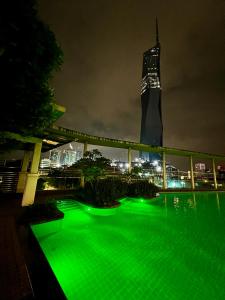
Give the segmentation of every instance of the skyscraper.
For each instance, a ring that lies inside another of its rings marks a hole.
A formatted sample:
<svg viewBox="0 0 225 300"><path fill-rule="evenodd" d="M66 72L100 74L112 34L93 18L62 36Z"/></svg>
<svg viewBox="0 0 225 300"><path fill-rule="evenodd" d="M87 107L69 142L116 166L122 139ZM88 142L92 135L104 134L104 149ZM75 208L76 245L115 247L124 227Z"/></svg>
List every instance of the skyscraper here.
<svg viewBox="0 0 225 300"><path fill-rule="evenodd" d="M142 78L141 93L142 114L141 125L141 129L140 142L144 144L155 146L162 146L163 140L163 127L162 123L161 100L161 95L160 72L160 47L158 31L158 24L156 19L156 45L145 52L144 51L143 60ZM151 153L141 152L140 155L144 160L153 160L160 159L160 155L156 153Z"/></svg>
<svg viewBox="0 0 225 300"><path fill-rule="evenodd" d="M57 149L52 149L54 150L50 150L50 153L49 158L51 162L50 165L53 168L59 168L61 166L60 161L61 154L61 150Z"/></svg>
<svg viewBox="0 0 225 300"><path fill-rule="evenodd" d="M61 158L60 159L61 165L71 166L73 164L77 161L77 157L76 159L77 154L76 151L69 149L64 149L61 154Z"/></svg>

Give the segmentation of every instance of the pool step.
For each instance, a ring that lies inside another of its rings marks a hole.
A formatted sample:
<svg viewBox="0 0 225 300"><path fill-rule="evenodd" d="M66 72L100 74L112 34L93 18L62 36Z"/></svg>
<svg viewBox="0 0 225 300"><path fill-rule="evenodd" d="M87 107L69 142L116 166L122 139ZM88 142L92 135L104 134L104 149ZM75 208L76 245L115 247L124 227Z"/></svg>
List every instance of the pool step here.
<svg viewBox="0 0 225 300"><path fill-rule="evenodd" d="M63 200L61 201L57 201L57 205L58 209L62 210L63 212L72 210L80 208L80 207L79 203L72 200Z"/></svg>

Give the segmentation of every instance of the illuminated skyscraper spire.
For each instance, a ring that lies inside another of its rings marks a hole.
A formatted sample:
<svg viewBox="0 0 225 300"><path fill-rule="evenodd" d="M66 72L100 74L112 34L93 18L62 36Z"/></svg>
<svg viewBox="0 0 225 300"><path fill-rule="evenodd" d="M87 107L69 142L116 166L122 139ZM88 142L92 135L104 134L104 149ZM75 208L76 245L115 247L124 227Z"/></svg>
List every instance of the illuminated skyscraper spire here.
<svg viewBox="0 0 225 300"><path fill-rule="evenodd" d="M159 37L158 24L158 20L156 16L156 44L159 44Z"/></svg>
<svg viewBox="0 0 225 300"><path fill-rule="evenodd" d="M156 17L156 45L145 52L143 56L142 82L141 89L142 116L141 123L141 130L140 143L146 144L154 146L162 146L163 125L162 124L161 101L161 94L160 71L160 46L159 39L158 22ZM143 153L139 153L143 159L147 160L151 160L160 159L160 156L158 154L150 153Z"/></svg>

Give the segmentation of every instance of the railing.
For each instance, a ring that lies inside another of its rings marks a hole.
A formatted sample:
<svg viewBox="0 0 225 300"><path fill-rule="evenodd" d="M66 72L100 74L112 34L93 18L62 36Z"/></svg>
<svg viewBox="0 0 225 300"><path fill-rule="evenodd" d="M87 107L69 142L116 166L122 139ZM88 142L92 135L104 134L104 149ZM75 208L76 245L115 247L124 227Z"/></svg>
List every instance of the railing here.
<svg viewBox="0 0 225 300"><path fill-rule="evenodd" d="M16 192L16 189L18 180L19 172L16 171L12 169L13 170L1 171L0 172L0 191L4 193L12 192Z"/></svg>
<svg viewBox="0 0 225 300"><path fill-rule="evenodd" d="M67 138L66 143L73 141L84 143L84 142L89 143L93 145L98 145L117 148L121 148L134 150L146 152L160 153L162 154L164 153L169 155L184 156L189 157L191 156L200 158L211 159L215 159L219 161L225 161L225 155L217 155L213 154L194 151L180 149L150 145L142 144L135 142L123 140L114 139L110 138L96 136L84 133L54 125L53 124L50 128L46 129L46 134L50 134L53 139L54 134L56 136L63 136Z"/></svg>
<svg viewBox="0 0 225 300"><path fill-rule="evenodd" d="M9 159L11 160L0 160L0 192L5 193L16 192L17 185L18 181L19 174L21 167L21 160Z"/></svg>
<svg viewBox="0 0 225 300"><path fill-rule="evenodd" d="M67 190L74 189L80 185L80 175L72 176L44 176L40 176L38 181L37 190ZM181 172L173 172L167 173L167 185L168 189L192 189L191 180L189 172ZM153 183L160 188L164 187L163 186L163 177L161 172L153 173L139 175L135 176L133 175L123 174L120 172L109 172L104 175L110 177L129 178L129 180L147 180ZM199 175L196 171L195 176L195 188L199 190L214 190L214 183L213 174L211 173L204 174L204 176L199 177ZM218 189L225 189L225 179L221 179L217 176Z"/></svg>

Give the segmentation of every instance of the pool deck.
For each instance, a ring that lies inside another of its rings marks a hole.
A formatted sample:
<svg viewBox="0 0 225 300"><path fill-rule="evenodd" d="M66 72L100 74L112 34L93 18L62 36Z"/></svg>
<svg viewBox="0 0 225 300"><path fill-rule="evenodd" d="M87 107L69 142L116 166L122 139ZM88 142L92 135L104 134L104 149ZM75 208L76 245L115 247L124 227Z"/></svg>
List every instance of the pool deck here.
<svg viewBox="0 0 225 300"><path fill-rule="evenodd" d="M46 263L42 253L33 239L33 241L29 230L29 226L20 224L18 221L23 213L24 209L21 207L22 195L11 194L5 195L1 194L0 197L0 275L0 298L6 300L18 300L45 299L46 295L52 295L47 298L50 299L65 299L64 295L61 290L54 276ZM42 203L46 194L38 198L37 196L37 202Z"/></svg>
<svg viewBox="0 0 225 300"><path fill-rule="evenodd" d="M0 217L0 258L1 270L0 274L1 294L2 299L32 299L33 295L33 291L30 280L28 272L27 267L22 251L17 234L15 220L13 217L5 217Z"/></svg>
<svg viewBox="0 0 225 300"><path fill-rule="evenodd" d="M18 227L16 223L16 220L19 212L18 199L15 198L14 200L1 201L0 206L0 266L1 264L0 281L1 299L13 299L33 299L33 292L27 267L23 253L18 235Z"/></svg>

